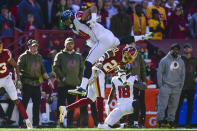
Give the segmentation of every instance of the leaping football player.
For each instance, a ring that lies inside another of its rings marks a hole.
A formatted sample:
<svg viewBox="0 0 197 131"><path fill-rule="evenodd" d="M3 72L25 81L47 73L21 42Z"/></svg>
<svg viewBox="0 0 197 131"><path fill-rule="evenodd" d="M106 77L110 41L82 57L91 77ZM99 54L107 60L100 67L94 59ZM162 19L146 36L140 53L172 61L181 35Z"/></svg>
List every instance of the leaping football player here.
<svg viewBox="0 0 197 131"><path fill-rule="evenodd" d="M71 28L74 33L86 39L87 39L87 43L91 48L85 62L84 66L85 66L81 84L77 89L72 90L68 91L73 94L87 95L86 94L86 88L87 86L92 73L92 67L99 58L109 49L113 47L117 46L121 44L126 44L134 42L138 40L139 39L148 38L146 37L151 35L152 34L147 34L143 36L138 36L134 38L134 36L125 36L124 38L120 39L114 36L114 34L109 30L103 27L101 24L97 23L97 8L96 6L92 6L84 11L85 12L79 11L75 13L74 14L71 10L67 10L63 12L61 16L61 20L64 22L67 27ZM92 17L91 18L91 19L88 18Z"/></svg>

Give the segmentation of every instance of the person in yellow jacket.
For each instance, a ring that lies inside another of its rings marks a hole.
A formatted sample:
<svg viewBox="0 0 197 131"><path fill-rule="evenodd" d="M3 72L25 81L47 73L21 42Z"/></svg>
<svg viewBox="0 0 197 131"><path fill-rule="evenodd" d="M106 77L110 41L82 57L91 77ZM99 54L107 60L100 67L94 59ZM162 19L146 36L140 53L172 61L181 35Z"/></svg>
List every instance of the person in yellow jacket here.
<svg viewBox="0 0 197 131"><path fill-rule="evenodd" d="M163 21L161 21L159 15L159 11L156 9L152 9L152 17L153 15L152 19L150 19L148 23L149 23L149 31L152 32L153 32L153 38L151 39L158 40L162 40L165 29Z"/></svg>
<svg viewBox="0 0 197 131"><path fill-rule="evenodd" d="M135 10L136 12L131 15L132 25L132 35L137 35L135 36L144 35L149 32L148 25L148 21L146 17L143 12L142 7L139 3L137 6L136 4Z"/></svg>
<svg viewBox="0 0 197 131"><path fill-rule="evenodd" d="M166 13L164 8L160 6L161 2L161 0L154 0L154 5L151 6L147 8L147 17L150 19L153 17L152 12L153 9L157 9L159 12L160 19L161 21L165 21L167 17L166 18Z"/></svg>

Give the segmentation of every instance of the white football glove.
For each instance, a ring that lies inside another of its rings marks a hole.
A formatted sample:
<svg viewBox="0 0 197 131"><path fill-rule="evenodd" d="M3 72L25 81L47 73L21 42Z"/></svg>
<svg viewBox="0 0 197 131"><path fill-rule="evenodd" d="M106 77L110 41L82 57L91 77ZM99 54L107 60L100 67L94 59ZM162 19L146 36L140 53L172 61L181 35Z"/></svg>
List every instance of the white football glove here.
<svg viewBox="0 0 197 131"><path fill-rule="evenodd" d="M92 13L91 15L91 19L86 23L91 25L90 26L91 28L94 27L97 21L97 14L96 13Z"/></svg>

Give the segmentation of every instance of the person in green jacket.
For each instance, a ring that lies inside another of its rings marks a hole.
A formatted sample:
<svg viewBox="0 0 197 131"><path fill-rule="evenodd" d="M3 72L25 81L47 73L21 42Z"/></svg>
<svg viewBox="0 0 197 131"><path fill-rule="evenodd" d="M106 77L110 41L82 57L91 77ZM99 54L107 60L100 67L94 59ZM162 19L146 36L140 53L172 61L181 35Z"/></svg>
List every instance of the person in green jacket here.
<svg viewBox="0 0 197 131"><path fill-rule="evenodd" d="M182 58L185 64L185 72L186 70L184 85L181 94L179 102L179 105L176 113L176 117L175 121L177 125L178 124L178 120L180 111L180 108L185 98L186 100L187 98L187 111L186 126L184 127L189 128L191 128L191 124L193 108L193 103L195 95L196 84L197 80L197 76L195 76L195 74L197 71L197 58L192 55L192 45L190 43L186 43L184 46L184 53L181 58Z"/></svg>
<svg viewBox="0 0 197 131"><path fill-rule="evenodd" d="M65 48L55 55L53 66L54 68L54 72L57 74L58 78L58 101L57 105L58 107L66 104L66 100L68 105L75 102L76 97L77 96L68 94L68 90L73 89L80 85L83 73L84 61L82 56L74 50L74 40L71 38L67 38L65 41L64 46L65 44ZM73 114L75 112L71 111L69 113L68 111L67 122L67 126L72 128ZM58 117L59 115L59 110L58 112ZM66 119L64 119L65 121L66 123ZM64 122L62 121L60 120L60 122Z"/></svg>
<svg viewBox="0 0 197 131"><path fill-rule="evenodd" d="M140 103L136 103L138 104L138 108L135 109L133 114L129 115L129 127L139 128L138 120L139 112L140 111L141 111L140 120L140 126L144 126L145 118L145 110L146 112L145 105L145 100L144 96L145 91L144 90L140 90L136 88L135 87L133 92L134 96L134 100L135 99ZM144 82L142 83L146 85L146 66L143 58L141 54L142 53L138 53L137 57L136 57L134 62L128 66L130 66L130 67L128 71L133 75L135 76L136 74L138 77L139 81ZM139 47L136 47L136 43L131 43L132 46L137 48L138 51L139 49ZM138 52L140 52L139 50Z"/></svg>
<svg viewBox="0 0 197 131"><path fill-rule="evenodd" d="M24 105L24 106L26 109L30 98L32 99L33 105L33 124L34 128L39 128L39 113L41 98L40 83L39 79L42 75L44 79L48 80L49 84L52 88L54 88L53 84L49 78L48 74L47 74L43 63L43 59L41 55L38 52L38 48L39 44L37 40L30 39L27 43L28 49L23 53L19 56L17 64L19 68L20 73L20 77L22 84L22 101ZM22 128L23 126L23 120L21 116L20 116L19 120L19 124Z"/></svg>

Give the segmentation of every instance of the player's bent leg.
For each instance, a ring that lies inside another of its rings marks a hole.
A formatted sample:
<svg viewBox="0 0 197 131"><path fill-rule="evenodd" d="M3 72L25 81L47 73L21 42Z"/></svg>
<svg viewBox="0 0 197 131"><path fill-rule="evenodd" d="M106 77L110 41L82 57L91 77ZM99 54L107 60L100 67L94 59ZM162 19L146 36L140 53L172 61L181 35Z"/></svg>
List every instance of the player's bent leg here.
<svg viewBox="0 0 197 131"><path fill-rule="evenodd" d="M116 108L111 112L110 113L105 120L105 124L112 126L118 121L120 120L120 119L123 115L122 114L122 110L121 112L120 108Z"/></svg>
<svg viewBox="0 0 197 131"><path fill-rule="evenodd" d="M96 107L98 114L99 123L102 124L104 123L103 113L104 109L103 103L104 99L103 97L97 97L96 102Z"/></svg>
<svg viewBox="0 0 197 131"><path fill-rule="evenodd" d="M23 104L22 103L19 99L15 99L17 100L14 100L14 102L16 105L20 113L24 119L25 119L27 128L30 129L32 128L32 125L29 119L28 120L28 116L25 109Z"/></svg>
<svg viewBox="0 0 197 131"><path fill-rule="evenodd" d="M67 106L61 106L59 107L60 115L60 119L59 117L61 124L63 122L65 117L67 117L67 112L76 108L84 106L90 104L94 103L93 102L91 99L87 98L83 98L75 102L74 103Z"/></svg>

